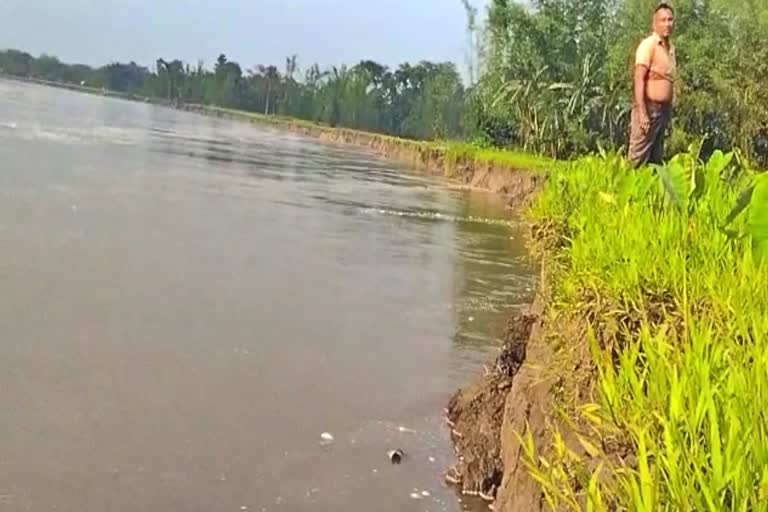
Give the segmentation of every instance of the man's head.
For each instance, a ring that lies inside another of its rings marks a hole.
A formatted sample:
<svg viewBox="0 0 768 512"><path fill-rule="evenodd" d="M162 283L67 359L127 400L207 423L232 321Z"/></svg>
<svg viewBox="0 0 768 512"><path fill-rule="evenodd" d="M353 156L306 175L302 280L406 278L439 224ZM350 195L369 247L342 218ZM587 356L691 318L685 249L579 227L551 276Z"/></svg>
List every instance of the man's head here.
<svg viewBox="0 0 768 512"><path fill-rule="evenodd" d="M674 10L669 4L661 3L655 8L653 15L653 29L655 33L662 37L667 38L672 35L674 28Z"/></svg>

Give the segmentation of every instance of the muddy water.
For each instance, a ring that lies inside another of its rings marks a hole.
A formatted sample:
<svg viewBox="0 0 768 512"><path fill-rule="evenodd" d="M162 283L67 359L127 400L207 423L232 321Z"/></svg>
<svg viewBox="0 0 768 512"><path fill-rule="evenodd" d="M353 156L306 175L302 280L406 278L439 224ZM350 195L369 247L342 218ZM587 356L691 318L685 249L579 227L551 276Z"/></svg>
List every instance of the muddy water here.
<svg viewBox="0 0 768 512"><path fill-rule="evenodd" d="M441 470L453 459L442 417L445 400L494 354L507 312L528 299L532 281L522 242L522 230L495 196L460 192L357 149L332 147L296 135L128 102L0 81L0 497L0 511L305 511L455 511L463 507L442 483ZM403 465L391 466L385 453L397 447L407 452ZM333 443L322 443L322 432L332 433Z"/></svg>

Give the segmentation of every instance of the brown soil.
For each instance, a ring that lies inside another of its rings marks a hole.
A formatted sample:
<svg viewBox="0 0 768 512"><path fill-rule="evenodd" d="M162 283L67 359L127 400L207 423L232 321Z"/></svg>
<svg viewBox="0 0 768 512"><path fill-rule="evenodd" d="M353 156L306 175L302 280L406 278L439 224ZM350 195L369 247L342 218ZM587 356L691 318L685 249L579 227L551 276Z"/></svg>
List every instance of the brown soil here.
<svg viewBox="0 0 768 512"><path fill-rule="evenodd" d="M449 403L447 409L447 420L452 429L452 438L459 457L459 464L449 470L448 479L459 485L464 494L493 497L502 483L504 466L502 455L501 433L507 396L512 388L514 379L526 358L526 351L532 325L537 321L536 317L528 314L518 314L509 320L504 344L493 368L478 381L456 393Z"/></svg>
<svg viewBox="0 0 768 512"><path fill-rule="evenodd" d="M542 336L544 299L540 292L527 313L513 316L509 321L504 344L493 369L473 384L457 392L448 405L448 421L453 431L453 438L459 462L447 472L446 479L459 486L464 494L480 496L489 501L494 501L493 510L509 512L526 512L542 510L543 504L540 488L530 476L523 462L522 447L518 441L517 433L524 435L530 428L536 445L542 445L546 431L546 405L552 383L542 378L542 371L549 361L551 354Z"/></svg>

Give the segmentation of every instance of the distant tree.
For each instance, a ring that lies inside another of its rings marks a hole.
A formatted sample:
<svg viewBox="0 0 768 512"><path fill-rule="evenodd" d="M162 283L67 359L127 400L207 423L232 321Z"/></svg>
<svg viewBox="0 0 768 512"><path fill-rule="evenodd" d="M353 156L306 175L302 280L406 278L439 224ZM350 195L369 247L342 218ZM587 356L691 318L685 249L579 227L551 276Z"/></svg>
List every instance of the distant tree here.
<svg viewBox="0 0 768 512"><path fill-rule="evenodd" d="M150 75L149 70L136 64L135 62L130 62L129 64L117 63L110 64L104 67L100 70L104 77L104 84L108 89L120 92L133 93L140 91L143 87L145 82Z"/></svg>

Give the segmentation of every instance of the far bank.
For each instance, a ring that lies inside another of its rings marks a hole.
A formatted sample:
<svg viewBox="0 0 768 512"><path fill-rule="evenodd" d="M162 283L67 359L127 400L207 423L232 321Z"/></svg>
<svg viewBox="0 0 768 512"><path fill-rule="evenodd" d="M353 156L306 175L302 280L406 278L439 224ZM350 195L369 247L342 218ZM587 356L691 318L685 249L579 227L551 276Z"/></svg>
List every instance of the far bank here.
<svg viewBox="0 0 768 512"><path fill-rule="evenodd" d="M266 115L202 105L185 104L178 107L183 110L236 121L269 125L334 143L347 144L370 149L383 157L402 161L416 166L434 175L444 176L462 188L488 191L505 196L511 208L526 202L543 182L546 171L559 164L554 160L526 153L491 149L483 149L461 143L417 141L346 128L332 127L292 118Z"/></svg>

